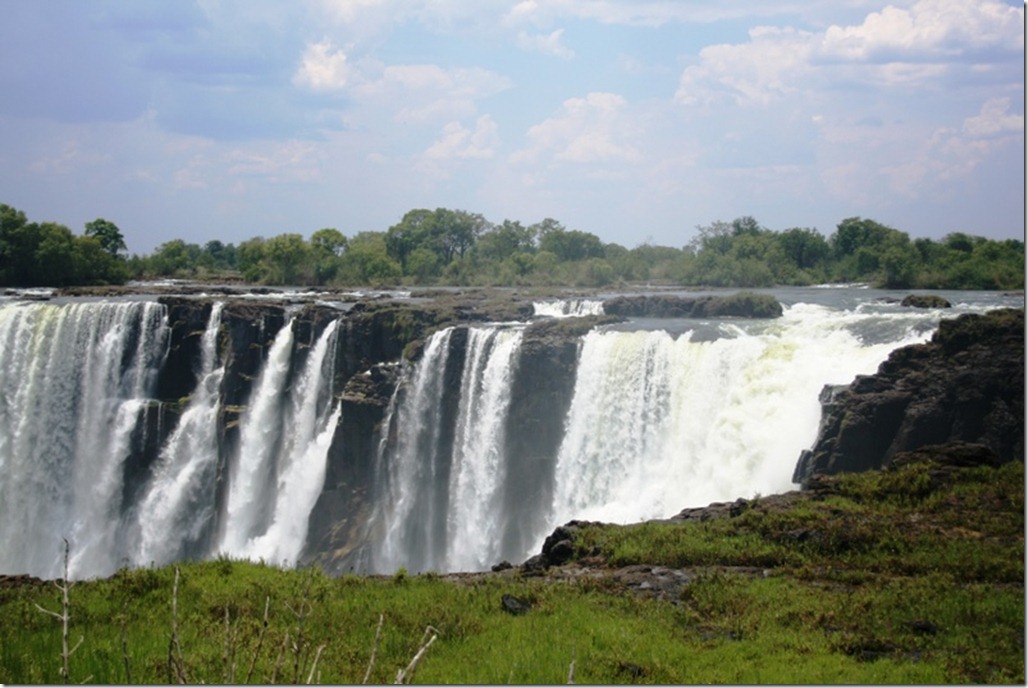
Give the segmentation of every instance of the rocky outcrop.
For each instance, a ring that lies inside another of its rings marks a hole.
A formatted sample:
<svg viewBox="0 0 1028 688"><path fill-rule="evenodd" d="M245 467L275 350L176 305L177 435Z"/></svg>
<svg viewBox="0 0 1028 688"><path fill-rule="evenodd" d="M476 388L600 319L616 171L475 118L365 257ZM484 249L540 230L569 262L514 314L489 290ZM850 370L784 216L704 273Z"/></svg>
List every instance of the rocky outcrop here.
<svg viewBox="0 0 1028 688"><path fill-rule="evenodd" d="M932 445L959 442L980 444L995 454L998 461L1024 460L1024 310L1002 309L983 315L968 314L942 321L929 343L904 347L893 352L874 375L859 376L848 387L827 387L822 392L822 418L817 440L811 450L803 452L797 464L792 481L808 486L813 475L879 469L890 465L898 453L914 451Z"/></svg>
<svg viewBox="0 0 1028 688"><path fill-rule="evenodd" d="M689 298L670 295L657 295L623 296L604 301L604 310L605 314L631 317L666 318L706 318L721 317L774 318L781 317L783 313L782 305L771 295L748 292L741 292L727 296L708 296Z"/></svg>
<svg viewBox="0 0 1028 688"><path fill-rule="evenodd" d="M941 296L930 294L912 294L905 297L901 302L901 306L908 307L931 309L932 308L951 308L951 303Z"/></svg>

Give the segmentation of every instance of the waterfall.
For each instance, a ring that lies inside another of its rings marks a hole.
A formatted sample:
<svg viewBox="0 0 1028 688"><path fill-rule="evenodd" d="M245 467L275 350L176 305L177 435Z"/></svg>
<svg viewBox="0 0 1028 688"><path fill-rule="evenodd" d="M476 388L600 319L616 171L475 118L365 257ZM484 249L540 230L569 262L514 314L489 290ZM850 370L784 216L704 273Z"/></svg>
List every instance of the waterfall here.
<svg viewBox="0 0 1028 688"><path fill-rule="evenodd" d="M327 455L341 410L331 399L334 358L327 355L333 350L338 321L329 323L307 356L303 369L290 381L291 364L293 357L294 332L291 320L277 334L248 411L242 421L240 449L235 469L231 474L224 534L219 551L229 555L291 565L295 563L305 542L310 512L323 486Z"/></svg>
<svg viewBox="0 0 1028 688"><path fill-rule="evenodd" d="M814 441L821 413L818 397L824 384L844 384L875 369L895 347L926 340L942 317L1002 305L1023 306L1023 298L977 293L947 312L913 310L850 291L786 292L816 302L787 303L783 317L772 320L719 319L631 320L573 336L570 328L512 323L449 327L429 336L416 363L404 363L393 391L393 373L363 376L364 369L396 361L397 344L349 314L199 300L0 302L0 573L61 576L62 537L70 541L72 577L107 576L123 565L162 564L220 554L290 565L318 554L371 572L481 570L502 560L521 561L535 553L553 527L573 518L625 523L672 516L683 508L789 490L796 457ZM603 307L583 302L551 307L562 313Z"/></svg>
<svg viewBox="0 0 1028 688"><path fill-rule="evenodd" d="M63 306L47 304L18 304L0 308L0 429L0 506L0 546L7 569L51 577L61 573L62 536L72 542L70 570L77 578L105 573L126 553L116 537L122 512L122 470L131 450L132 434L154 389L156 377L167 350L169 332L164 319L164 307L154 302L130 303L80 303Z"/></svg>
<svg viewBox="0 0 1028 688"><path fill-rule="evenodd" d="M395 443L383 445L380 458L385 474L379 518L383 521L385 534L373 557L373 569L392 572L401 566L414 570L478 570L497 557L497 516L506 468L505 429L509 392L522 334L520 329L504 327L481 328L467 328L463 362L456 361L451 352L455 331L453 327L432 335L418 364L414 367L401 401L392 416ZM454 385L446 385L454 366L460 366Z"/></svg>
<svg viewBox="0 0 1028 688"><path fill-rule="evenodd" d="M604 315L603 301L597 300L576 299L578 300L571 300L542 301L533 303L534 315L560 318L565 317L577 317L589 315Z"/></svg>
<svg viewBox="0 0 1028 688"><path fill-rule="evenodd" d="M267 506L273 499L275 457L279 448L282 427L280 413L291 363L294 335L291 319L276 334L264 366L251 396L250 403L241 420L239 453L229 470L229 487L225 520L220 549L229 554L238 554L244 551L249 543L266 525Z"/></svg>
<svg viewBox="0 0 1028 688"><path fill-rule="evenodd" d="M224 303L214 302L201 342L201 358L196 372L198 383L175 429L163 447L138 508L138 548L133 559L136 564L165 564L186 556L204 554L205 544L204 539L215 518L215 496L210 487L216 477L219 450L218 441L218 414L220 385L226 369L218 361L217 343Z"/></svg>
<svg viewBox="0 0 1028 688"><path fill-rule="evenodd" d="M557 463L551 522L559 524L573 518L623 522L668 517L685 507L792 489L790 472L800 452L813 442L820 417L819 392L825 383L848 383L856 374L869 373L897 346L924 340L924 335L911 328L911 319L835 314L816 306L797 305L787 310L784 317L770 325L754 322L748 330L737 324L721 323L721 338L694 342L688 333L676 338L663 331L593 331L584 338L574 394Z"/></svg>

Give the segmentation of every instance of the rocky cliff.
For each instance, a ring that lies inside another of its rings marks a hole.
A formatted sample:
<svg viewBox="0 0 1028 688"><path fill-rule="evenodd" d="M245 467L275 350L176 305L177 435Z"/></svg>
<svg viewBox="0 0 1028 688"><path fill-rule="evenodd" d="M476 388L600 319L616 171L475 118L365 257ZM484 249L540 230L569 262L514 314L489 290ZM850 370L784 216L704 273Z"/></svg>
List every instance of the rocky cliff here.
<svg viewBox="0 0 1028 688"><path fill-rule="evenodd" d="M820 396L823 408L819 434L812 449L801 454L792 481L808 486L814 474L830 474L878 469L890 465L896 454L953 442L972 443L989 449L1000 462L1024 460L1024 310L1002 309L983 315L968 314L942 321L930 342L896 349L872 376L859 376L848 386L825 387Z"/></svg>

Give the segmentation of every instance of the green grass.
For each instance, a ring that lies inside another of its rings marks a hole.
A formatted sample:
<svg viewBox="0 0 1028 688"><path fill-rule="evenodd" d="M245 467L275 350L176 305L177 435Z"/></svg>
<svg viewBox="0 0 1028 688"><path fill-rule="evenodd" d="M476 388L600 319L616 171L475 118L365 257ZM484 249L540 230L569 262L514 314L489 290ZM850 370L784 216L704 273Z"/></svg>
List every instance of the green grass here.
<svg viewBox="0 0 1028 688"><path fill-rule="evenodd" d="M368 667L381 614L382 626L370 682L390 684L419 651L429 625L438 636L416 668L414 683L566 683L572 668L577 683L1024 683L1024 551L1023 464L998 469L961 469L941 477L922 466L837 479L830 494L818 498L753 500L741 515L696 523L584 527L576 534L576 547L604 576L573 575L575 564L561 577L523 577L518 574L448 577L436 575L330 578L315 570L289 571L254 563L226 560L181 564L177 600L178 654L190 682L287 682L360 683ZM122 570L110 579L80 582L70 590L70 643L84 640L69 662L72 683L174 682L169 663L175 569ZM0 683L61 683L61 623L35 606L60 611L60 590L50 583L0 589ZM628 591L613 575L618 567L641 563L682 568L692 577L676 600L641 598ZM500 608L503 594L512 594L533 604L529 612L515 617ZM269 608L267 629L262 625L266 600Z"/></svg>

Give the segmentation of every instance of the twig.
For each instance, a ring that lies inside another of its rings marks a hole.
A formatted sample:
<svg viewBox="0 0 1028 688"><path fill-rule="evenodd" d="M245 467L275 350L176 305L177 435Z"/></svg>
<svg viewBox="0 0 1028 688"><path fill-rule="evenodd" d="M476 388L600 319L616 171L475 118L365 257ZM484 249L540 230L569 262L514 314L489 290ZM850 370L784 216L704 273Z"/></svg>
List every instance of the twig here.
<svg viewBox="0 0 1028 688"><path fill-rule="evenodd" d="M226 603L225 612L225 645L223 657L223 661L225 666L225 684L231 684L235 683L234 679L236 666L235 657L235 641L238 635L238 623L234 631L232 631L230 621L230 613L228 605Z"/></svg>
<svg viewBox="0 0 1028 688"><path fill-rule="evenodd" d="M317 649L314 659L312 663L311 668L306 681L306 685L310 685L314 676L316 667L323 650L325 649L326 645L320 645Z"/></svg>
<svg viewBox="0 0 1028 688"><path fill-rule="evenodd" d="M285 651L288 646L289 640L289 633L288 629L285 633L281 647L274 666L272 675L269 683L274 684L276 683L279 671L281 666Z"/></svg>
<svg viewBox="0 0 1028 688"><path fill-rule="evenodd" d="M371 674L375 661L383 624L384 618L384 613L380 613L371 655L367 669L363 679L362 684L367 684Z"/></svg>
<svg viewBox="0 0 1028 688"><path fill-rule="evenodd" d="M252 658L251 663L244 682L245 684L249 684L255 668L262 646L269 622L268 616L270 603L270 596L266 596L266 600L263 618L263 624L259 635L256 649Z"/></svg>
<svg viewBox="0 0 1028 688"><path fill-rule="evenodd" d="M573 650L573 654L572 659L570 663L567 684L570 685L575 683L575 666L576 662L575 657L575 650Z"/></svg>
<svg viewBox="0 0 1028 688"><path fill-rule="evenodd" d="M181 657L181 651L177 629L177 600L180 572L179 568L176 566L173 589L172 610L172 631L169 643L168 665L169 667L169 683L174 678L178 683L185 684L189 682Z"/></svg>
<svg viewBox="0 0 1028 688"><path fill-rule="evenodd" d="M68 629L70 617L69 591L73 584L69 579L69 561L70 545L67 538L62 538L64 543L64 577L61 583L54 582L55 586L62 592L62 613L59 614L35 604L36 608L40 611L54 617L62 622L62 664L60 673L65 684L70 682L69 663L70 656L76 651L85 638L81 637L74 647L69 650L68 643Z"/></svg>
<svg viewBox="0 0 1028 688"><path fill-rule="evenodd" d="M402 684L404 680L411 677L418 664L428 649L438 637L439 631L431 626L427 626L422 639L423 644L405 669L398 671L395 684ZM431 636L426 643L424 640L431 632Z"/></svg>
<svg viewBox="0 0 1028 688"><path fill-rule="evenodd" d="M126 684L132 684L130 665L130 661L127 642L127 601L123 608L123 615L121 621L121 645L126 676Z"/></svg>
<svg viewBox="0 0 1028 688"><path fill-rule="evenodd" d="M311 584L313 580L313 569L311 567L303 592L298 610L294 610L287 602L286 607L292 612L297 620L297 638L293 645L294 663L293 684L298 683L306 664L306 660L309 655L309 644L305 643L304 636L305 619L312 613L312 607L309 602L309 593Z"/></svg>

